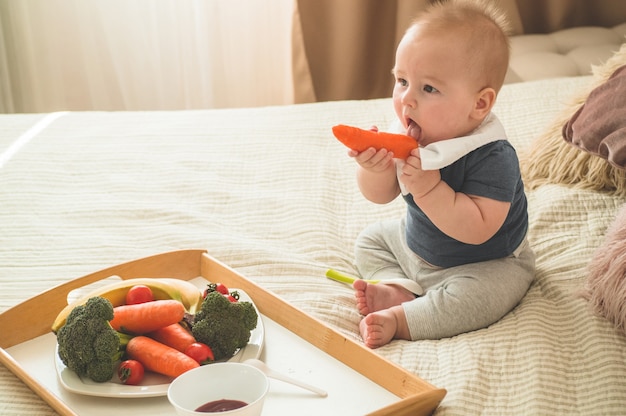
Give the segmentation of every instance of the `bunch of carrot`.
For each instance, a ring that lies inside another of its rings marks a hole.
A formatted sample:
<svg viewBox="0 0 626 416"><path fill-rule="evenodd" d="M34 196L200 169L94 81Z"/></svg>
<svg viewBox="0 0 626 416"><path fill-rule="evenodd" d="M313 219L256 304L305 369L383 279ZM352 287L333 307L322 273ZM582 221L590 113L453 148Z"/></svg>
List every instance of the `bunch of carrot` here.
<svg viewBox="0 0 626 416"><path fill-rule="evenodd" d="M178 322L184 319L185 309L181 302L174 300L156 300L148 302L114 307L114 318L110 322L111 326L116 330L133 336L126 346L126 356L130 359L138 360L147 370L173 377L199 366L198 362L184 353L187 347L196 341L192 334Z"/></svg>

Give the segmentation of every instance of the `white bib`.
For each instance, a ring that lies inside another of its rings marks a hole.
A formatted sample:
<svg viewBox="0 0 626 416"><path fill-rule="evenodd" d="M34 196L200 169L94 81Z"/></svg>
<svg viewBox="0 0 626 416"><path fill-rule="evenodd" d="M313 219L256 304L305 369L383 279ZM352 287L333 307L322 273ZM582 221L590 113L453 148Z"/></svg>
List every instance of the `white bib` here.
<svg viewBox="0 0 626 416"><path fill-rule="evenodd" d="M491 112L483 121L480 126L467 136L458 137L433 143L419 148L422 167L423 170L438 170L450 165L477 148L492 142L506 139L504 128L496 116ZM401 175L401 170L405 162L404 160L396 159L397 176ZM401 182L400 185L403 196L408 193ZM399 130L397 123L393 130Z"/></svg>

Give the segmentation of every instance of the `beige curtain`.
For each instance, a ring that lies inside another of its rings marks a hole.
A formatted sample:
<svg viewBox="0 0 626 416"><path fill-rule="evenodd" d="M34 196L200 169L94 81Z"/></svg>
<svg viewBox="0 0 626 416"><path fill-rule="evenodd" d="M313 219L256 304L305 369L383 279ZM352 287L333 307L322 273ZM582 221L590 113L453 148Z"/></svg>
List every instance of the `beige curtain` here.
<svg viewBox="0 0 626 416"><path fill-rule="evenodd" d="M432 0L298 0L292 31L294 90L295 102L306 102L351 99L365 99L385 97L391 95L392 83L390 72L393 65L395 47L411 19ZM513 34L532 33L543 33L574 26L597 25L609 27L626 21L626 0L495 0L510 18Z"/></svg>
<svg viewBox="0 0 626 416"><path fill-rule="evenodd" d="M578 26L586 26L593 25L611 27L626 21L626 1L622 0L518 0L513 2L521 20L523 33L547 33L555 30Z"/></svg>

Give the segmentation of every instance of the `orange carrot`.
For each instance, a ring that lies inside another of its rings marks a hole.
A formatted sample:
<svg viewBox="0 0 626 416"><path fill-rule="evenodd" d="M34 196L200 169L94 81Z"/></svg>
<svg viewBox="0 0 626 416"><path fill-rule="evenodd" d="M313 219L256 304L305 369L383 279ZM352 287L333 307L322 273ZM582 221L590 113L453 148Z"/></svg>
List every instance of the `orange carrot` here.
<svg viewBox="0 0 626 416"><path fill-rule="evenodd" d="M144 334L172 324L180 321L183 319L185 311L184 305L180 301L169 299L171 300L159 300L137 304L119 306L114 308L114 318L109 322L115 330L131 334Z"/></svg>
<svg viewBox="0 0 626 416"><path fill-rule="evenodd" d="M178 323L173 323L175 324L160 328L147 334L146 335L153 339L171 347L184 353L187 347L196 341L193 335L188 330Z"/></svg>
<svg viewBox="0 0 626 416"><path fill-rule="evenodd" d="M199 366L198 362L181 352L175 349L150 338L145 336L136 336L129 341L126 347L126 354L128 358L139 361L147 370L172 377L176 377L187 371Z"/></svg>
<svg viewBox="0 0 626 416"><path fill-rule="evenodd" d="M361 152L371 147L377 150L384 148L392 152L396 158L405 159L409 156L410 152L418 146L417 141L413 138L407 135L382 132L371 131L345 125L337 125L332 128L333 133L337 139L349 148Z"/></svg>

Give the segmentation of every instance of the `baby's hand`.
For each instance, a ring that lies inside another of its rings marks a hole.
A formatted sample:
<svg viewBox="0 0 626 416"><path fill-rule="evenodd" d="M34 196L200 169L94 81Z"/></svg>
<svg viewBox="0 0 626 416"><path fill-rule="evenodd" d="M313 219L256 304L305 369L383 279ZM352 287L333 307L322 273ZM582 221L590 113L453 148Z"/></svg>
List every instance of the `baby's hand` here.
<svg viewBox="0 0 626 416"><path fill-rule="evenodd" d="M419 152L419 148L413 150L402 168L402 173L400 177L400 180L406 188L413 196L416 200L430 192L441 180L441 176L439 170L423 170L421 164L421 158Z"/></svg>
<svg viewBox="0 0 626 416"><path fill-rule="evenodd" d="M353 150L348 150L348 155L356 160L359 165L365 169L375 172L383 171L389 166L389 161L393 161L393 154L385 149L377 151L372 147L360 152ZM374 125L369 128L370 131L375 132L379 131L377 126Z"/></svg>
<svg viewBox="0 0 626 416"><path fill-rule="evenodd" d="M353 150L348 150L348 156L353 157L363 169L373 172L382 172L387 170L393 162L393 153L383 149L377 150L371 147L361 152Z"/></svg>

